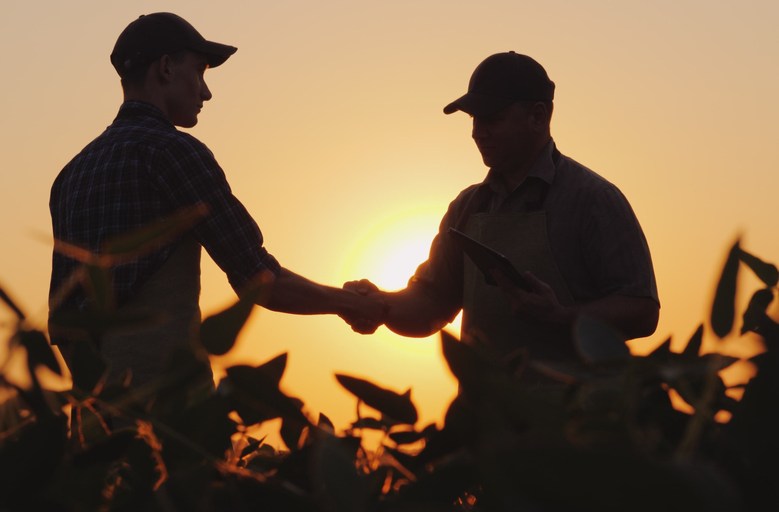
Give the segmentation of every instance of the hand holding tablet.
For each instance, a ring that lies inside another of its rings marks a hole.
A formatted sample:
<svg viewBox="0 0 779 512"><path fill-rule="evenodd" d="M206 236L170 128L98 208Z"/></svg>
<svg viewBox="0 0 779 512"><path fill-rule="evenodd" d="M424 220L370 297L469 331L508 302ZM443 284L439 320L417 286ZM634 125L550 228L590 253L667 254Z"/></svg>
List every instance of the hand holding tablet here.
<svg viewBox="0 0 779 512"><path fill-rule="evenodd" d="M461 248L470 258L483 274L486 282L491 285L497 285L492 275L492 271L497 269L505 275L518 287L524 290L532 291L532 287L507 258L502 254L474 239L462 232L454 228L449 228L448 232L458 243Z"/></svg>

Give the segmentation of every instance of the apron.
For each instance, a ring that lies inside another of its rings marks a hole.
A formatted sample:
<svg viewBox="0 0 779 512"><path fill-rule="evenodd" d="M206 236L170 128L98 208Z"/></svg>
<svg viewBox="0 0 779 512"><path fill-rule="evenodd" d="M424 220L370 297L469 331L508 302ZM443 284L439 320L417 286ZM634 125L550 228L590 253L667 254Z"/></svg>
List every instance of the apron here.
<svg viewBox="0 0 779 512"><path fill-rule="evenodd" d="M465 342L484 346L502 357L522 349L534 360L569 360L578 358L571 340L570 327L540 322L521 317L511 312L509 300L499 287L487 284L482 272L464 255L464 293L462 327L462 338ZM465 233L505 255L520 272L528 270L552 287L560 303L566 306L574 305L574 301L563 278L556 265L551 250L547 231L546 212L540 210L520 213L477 213L470 216L464 227Z"/></svg>
<svg viewBox="0 0 779 512"><path fill-rule="evenodd" d="M169 356L180 349L193 350L193 344L199 331L201 316L199 305L201 248L199 243L190 237L185 237L179 243L161 269L152 276L129 302L122 306L121 311L146 311L162 315L159 322L110 331L103 338L100 347L101 354L108 364L108 381L112 382L122 378L127 367L132 371L132 387L146 384L161 376L167 367Z"/></svg>

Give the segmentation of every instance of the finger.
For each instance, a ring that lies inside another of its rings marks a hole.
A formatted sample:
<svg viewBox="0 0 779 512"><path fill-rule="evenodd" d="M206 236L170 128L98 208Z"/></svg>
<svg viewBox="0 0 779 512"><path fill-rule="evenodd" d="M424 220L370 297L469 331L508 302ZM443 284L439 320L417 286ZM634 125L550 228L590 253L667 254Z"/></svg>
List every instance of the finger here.
<svg viewBox="0 0 779 512"><path fill-rule="evenodd" d="M360 287L360 285L358 281L348 281L344 283L342 287L347 290L353 291L357 291Z"/></svg>
<svg viewBox="0 0 779 512"><path fill-rule="evenodd" d="M371 322L357 321L350 324L350 326L354 332L361 334L373 334L378 328L379 324Z"/></svg>
<svg viewBox="0 0 779 512"><path fill-rule="evenodd" d="M365 290L365 293L371 292L375 292L379 291L379 288L373 283L370 280L366 279L362 279L357 282L362 290Z"/></svg>
<svg viewBox="0 0 779 512"><path fill-rule="evenodd" d="M547 283L539 278L534 274L530 271L525 271L521 274L531 286L533 290L537 292L541 292L550 287Z"/></svg>

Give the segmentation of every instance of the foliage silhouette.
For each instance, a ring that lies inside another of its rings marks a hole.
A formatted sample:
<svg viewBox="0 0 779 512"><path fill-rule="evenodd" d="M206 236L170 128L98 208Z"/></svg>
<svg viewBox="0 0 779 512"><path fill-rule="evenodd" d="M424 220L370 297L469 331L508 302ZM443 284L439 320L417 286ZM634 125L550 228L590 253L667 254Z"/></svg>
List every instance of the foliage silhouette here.
<svg viewBox="0 0 779 512"><path fill-rule="evenodd" d="M416 511L659 510L753 511L779 507L779 412L779 324L767 313L776 302L777 268L744 251L737 241L729 250L712 305L710 326L716 337L760 336L766 351L751 359L755 376L737 389L727 388L719 373L739 360L718 352L702 353L706 325L700 323L681 352L671 351L671 337L646 355L632 355L610 330L589 317L574 326L580 363L537 361L520 352L502 359L441 332L442 352L461 389L449 406L442 425L420 426L410 390L400 393L355 376L335 375L339 383L357 399L357 418L342 434L325 415L310 419L303 402L280 389L286 365L286 353L260 365L233 365L213 392L210 383L197 380L207 355L227 353L252 311L253 299L244 297L228 308L204 319L201 333L204 344L174 355L163 378L143 388L104 383L105 365L91 343L119 322L110 307L109 290L101 277L91 281L102 317L85 316L72 324L89 332L76 359L81 376L68 391L51 391L41 385L40 369L62 373L44 332L29 325L22 310L0 289L0 300L13 312L17 323L8 343L9 352L25 351L30 385L21 386L0 373L0 387L7 397L0 407L0 510L110 511L131 510L166 511ZM193 218L186 215L139 236L128 236L116 252L128 257L182 230ZM742 263L763 283L744 309L741 328L734 331L739 273ZM284 448L275 448L250 434L256 426L280 417ZM671 390L683 398L693 412L682 412L671 402ZM378 447L366 448L366 433L380 432ZM544 379L531 383L525 378L533 371ZM85 265L94 265L96 258L85 257Z"/></svg>

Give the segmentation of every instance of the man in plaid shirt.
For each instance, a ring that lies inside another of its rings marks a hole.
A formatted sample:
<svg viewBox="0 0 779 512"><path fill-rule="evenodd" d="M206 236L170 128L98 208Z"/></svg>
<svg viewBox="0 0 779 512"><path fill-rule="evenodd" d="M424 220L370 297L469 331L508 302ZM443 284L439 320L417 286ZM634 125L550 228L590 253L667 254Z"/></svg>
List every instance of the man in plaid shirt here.
<svg viewBox="0 0 779 512"><path fill-rule="evenodd" d="M131 378L132 385L144 385L160 377L172 353L190 347L200 325L200 247L204 248L225 273L239 296L256 289L259 282L270 284L270 292L256 302L272 310L298 314L338 314L358 326L364 320L371 326L383 313L383 303L352 292L315 283L282 267L264 247L262 233L243 205L233 195L224 173L208 148L196 138L174 127L194 127L203 104L213 97L204 80L205 69L221 65L237 48L204 39L187 21L169 12L144 15L128 25L117 41L110 59L120 77L125 99L113 123L66 165L52 185L50 205L55 243L50 291L50 335L73 371L72 358L85 333L62 320L73 311L83 313L101 307L131 317L153 312L157 321L108 330L96 340L108 368L108 382ZM129 260L115 260L110 266L109 286L113 296L96 300L81 255L108 255L112 239L176 214L194 225L188 232Z"/></svg>

